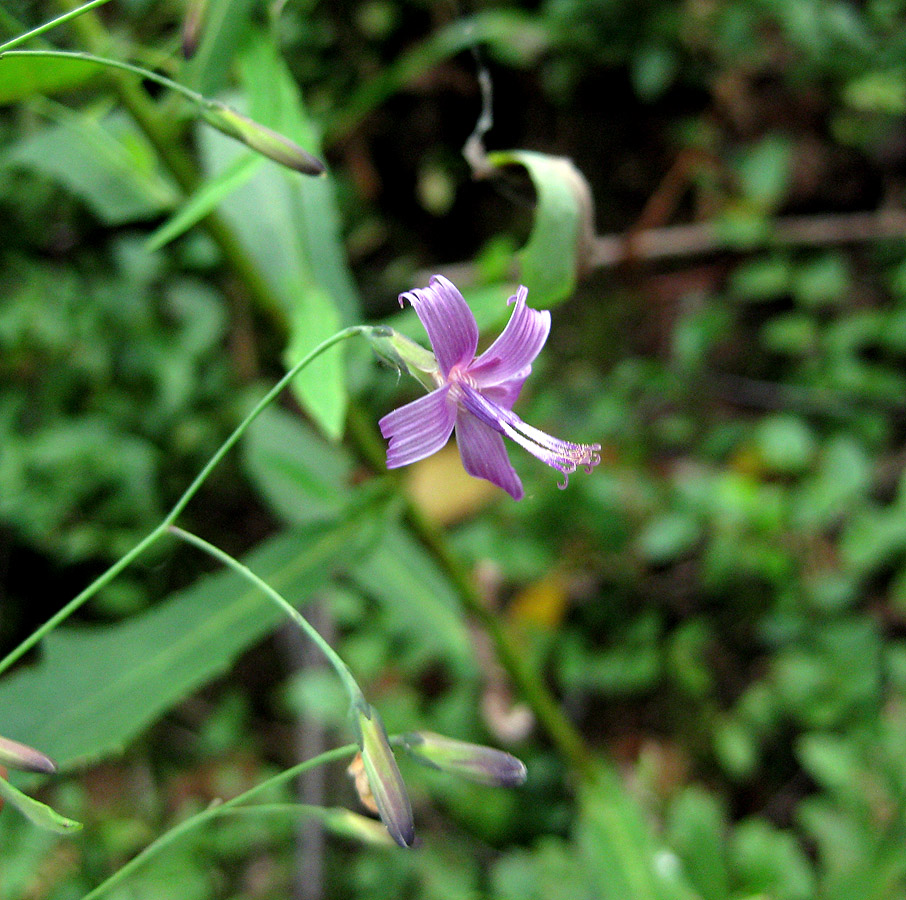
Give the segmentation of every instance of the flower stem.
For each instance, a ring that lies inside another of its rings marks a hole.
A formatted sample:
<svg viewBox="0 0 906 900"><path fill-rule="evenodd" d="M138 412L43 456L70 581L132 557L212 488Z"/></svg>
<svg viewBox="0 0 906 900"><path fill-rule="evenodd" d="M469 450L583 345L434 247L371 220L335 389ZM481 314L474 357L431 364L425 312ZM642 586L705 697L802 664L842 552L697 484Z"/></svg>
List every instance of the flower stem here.
<svg viewBox="0 0 906 900"><path fill-rule="evenodd" d="M178 824L159 837L108 878L84 896L81 900L96 900L125 879L138 868L190 831L246 802L266 790L278 786L319 765L323 765L351 755L358 749L356 745L350 744L326 752L277 774L245 792L221 804L213 805Z"/></svg>
<svg viewBox="0 0 906 900"><path fill-rule="evenodd" d="M353 675L345 663L331 646L307 620L304 616L273 588L246 566L224 551L201 538L172 524L168 529L170 533L214 557L260 589L290 617L321 650L342 680L352 703L358 700L364 701L364 697Z"/></svg>
<svg viewBox="0 0 906 900"><path fill-rule="evenodd" d="M165 534L198 491L210 473L242 436L248 427L281 392L302 369L322 353L339 342L360 333L367 326L352 326L335 334L321 343L290 368L253 408L218 449L158 526L65 606L2 659L0 659L0 675L4 672L56 627L78 609L134 560Z"/></svg>
<svg viewBox="0 0 906 900"><path fill-rule="evenodd" d="M95 55L87 52L46 49L30 50L5 50L0 46L0 56L82 60L102 67L125 71L151 81L179 93L195 104L205 109L217 109L217 104L213 101L177 82L151 70L121 61ZM65 14L54 21L65 21L100 4L96 1ZM109 2L109 0L100 0L100 2Z"/></svg>
<svg viewBox="0 0 906 900"><path fill-rule="evenodd" d="M90 1L77 8L69 11L25 33L19 35L0 45L0 53L12 49L33 38L41 35L95 8L110 2L110 0L88 0Z"/></svg>

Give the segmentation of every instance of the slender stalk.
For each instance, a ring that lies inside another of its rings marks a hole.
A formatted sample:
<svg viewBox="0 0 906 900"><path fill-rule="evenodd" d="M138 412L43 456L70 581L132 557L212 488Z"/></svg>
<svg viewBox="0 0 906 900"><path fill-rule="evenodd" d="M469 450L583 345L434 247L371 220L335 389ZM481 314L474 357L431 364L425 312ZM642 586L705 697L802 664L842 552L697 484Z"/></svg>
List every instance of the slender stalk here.
<svg viewBox="0 0 906 900"><path fill-rule="evenodd" d="M110 2L110 0L88 0L90 1L77 8L69 11L43 24L0 45L0 53L9 50L24 43L33 38L41 35L95 8Z"/></svg>
<svg viewBox="0 0 906 900"><path fill-rule="evenodd" d="M5 50L0 46L0 56L80 60L103 67L127 72L158 84L182 95L195 104L206 109L217 109L218 104L174 80L148 69L129 63L80 51L69 51L48 49L30 50ZM59 18L74 18L74 14L86 8L79 8ZM110 0L94 0L94 5ZM93 5L88 3L89 8Z"/></svg>
<svg viewBox="0 0 906 900"><path fill-rule="evenodd" d="M260 589L290 617L321 650L340 677L349 695L351 703L360 700L364 704L364 697L352 673L338 654L305 617L273 588L246 566L221 549L199 537L172 524L168 530L172 534L214 557Z"/></svg>
<svg viewBox="0 0 906 900"><path fill-rule="evenodd" d="M298 361L265 395L246 416L218 449L158 526L50 619L23 641L0 661L0 675L4 672L56 627L78 609L128 565L165 534L198 491L211 472L241 437L249 426L282 391L302 369L322 353L339 342L361 332L365 326L352 326L341 331L324 341Z"/></svg>
<svg viewBox="0 0 906 900"><path fill-rule="evenodd" d="M81 900L96 900L120 883L137 869L153 858L184 835L211 820L228 812L265 791L286 782L319 765L323 765L351 755L358 750L356 745L350 744L321 754L286 770L222 804L211 806L180 823L159 837L108 878L84 896Z"/></svg>

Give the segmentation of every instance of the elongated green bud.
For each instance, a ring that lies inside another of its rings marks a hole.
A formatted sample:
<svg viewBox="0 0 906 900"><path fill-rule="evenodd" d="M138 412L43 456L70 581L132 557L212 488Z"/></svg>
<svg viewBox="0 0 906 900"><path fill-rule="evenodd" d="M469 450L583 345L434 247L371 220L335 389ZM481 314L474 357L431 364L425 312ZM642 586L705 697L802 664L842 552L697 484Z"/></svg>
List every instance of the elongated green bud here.
<svg viewBox="0 0 906 900"><path fill-rule="evenodd" d="M408 795L383 726L377 711L362 699L353 704L353 723L361 752L361 756L371 793L379 815L391 836L401 847L411 847L415 840L413 815Z"/></svg>
<svg viewBox="0 0 906 900"><path fill-rule="evenodd" d="M0 764L8 767L30 772L52 774L56 772L56 766L50 758L29 746L4 738L0 737Z"/></svg>
<svg viewBox="0 0 906 900"><path fill-rule="evenodd" d="M440 371L435 354L388 326L373 326L363 333L378 356L396 369L415 378L431 392L439 386L435 377Z"/></svg>
<svg viewBox="0 0 906 900"><path fill-rule="evenodd" d="M313 175L322 175L326 170L324 164L314 156L283 135L253 120L218 101L210 101L208 106L203 109L202 114L206 122L216 129L238 140L274 161L304 174Z"/></svg>
<svg viewBox="0 0 906 900"><path fill-rule="evenodd" d="M485 746L460 741L429 732L406 733L400 737L400 743L415 760L430 767L480 783L491 786L514 787L524 783L527 773L526 767L520 760L508 753Z"/></svg>

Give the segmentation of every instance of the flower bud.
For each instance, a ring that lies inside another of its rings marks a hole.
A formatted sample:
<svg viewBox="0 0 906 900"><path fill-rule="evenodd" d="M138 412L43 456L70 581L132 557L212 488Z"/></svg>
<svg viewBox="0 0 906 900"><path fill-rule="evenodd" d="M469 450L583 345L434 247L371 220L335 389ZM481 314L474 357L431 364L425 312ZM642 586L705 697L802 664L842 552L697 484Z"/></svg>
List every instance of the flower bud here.
<svg viewBox="0 0 906 900"><path fill-rule="evenodd" d="M369 787L377 810L389 833L400 846L411 847L415 839L413 815L407 792L392 751L383 725L376 710L362 700L353 704L353 722Z"/></svg>
<svg viewBox="0 0 906 900"><path fill-rule="evenodd" d="M325 171L325 166L321 161L281 134L253 120L218 101L209 101L209 105L201 113L206 122L218 130L243 143L274 161L304 174L313 175L322 175Z"/></svg>
<svg viewBox="0 0 906 900"><path fill-rule="evenodd" d="M52 760L45 755L30 747L8 739L0 737L0 764L8 767L36 773L51 774L56 773L56 766Z"/></svg>
<svg viewBox="0 0 906 900"><path fill-rule="evenodd" d="M514 787L524 783L527 773L525 765L511 754L485 746L460 741L429 732L418 732L403 735L400 740L402 745L415 760L430 767L489 786Z"/></svg>
<svg viewBox="0 0 906 900"><path fill-rule="evenodd" d="M185 59L189 60L196 54L201 38L201 31L207 4L207 0L189 0L183 22L182 35L182 52Z"/></svg>
<svg viewBox="0 0 906 900"><path fill-rule="evenodd" d="M375 353L391 366L404 373L411 375L431 392L439 385L434 376L440 372L435 354L388 326L374 326L363 332Z"/></svg>
<svg viewBox="0 0 906 900"><path fill-rule="evenodd" d="M366 816L344 809L324 809L321 819L325 827L333 834L368 844L382 846L393 846L393 842L386 828L379 822Z"/></svg>

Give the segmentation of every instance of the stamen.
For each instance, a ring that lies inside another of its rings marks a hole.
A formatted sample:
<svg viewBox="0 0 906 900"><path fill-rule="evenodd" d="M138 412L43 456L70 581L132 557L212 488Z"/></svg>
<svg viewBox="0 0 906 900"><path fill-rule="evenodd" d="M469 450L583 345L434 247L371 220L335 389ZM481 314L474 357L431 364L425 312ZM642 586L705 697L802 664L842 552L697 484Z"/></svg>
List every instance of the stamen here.
<svg viewBox="0 0 906 900"><path fill-rule="evenodd" d="M558 439L527 424L511 411L500 408L473 386L463 381L453 383L450 395L475 417L495 430L504 434L549 466L558 470L563 476L563 481L557 485L562 490L568 486L568 477L581 464L588 473L600 462L600 444L579 444Z"/></svg>

